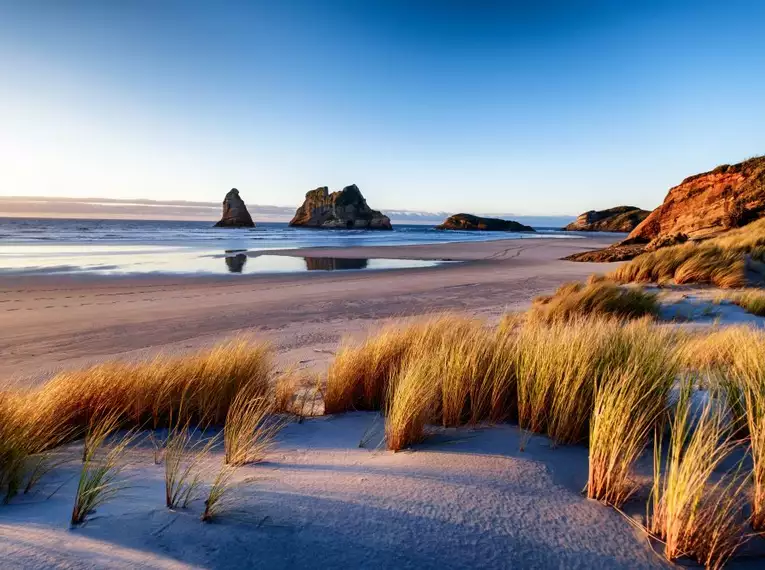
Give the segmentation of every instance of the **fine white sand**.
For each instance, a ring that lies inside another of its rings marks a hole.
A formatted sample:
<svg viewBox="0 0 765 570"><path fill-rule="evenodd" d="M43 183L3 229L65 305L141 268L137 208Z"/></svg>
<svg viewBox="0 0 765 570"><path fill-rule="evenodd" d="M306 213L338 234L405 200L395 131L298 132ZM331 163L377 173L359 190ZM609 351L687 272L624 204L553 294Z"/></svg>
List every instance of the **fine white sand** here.
<svg viewBox="0 0 765 570"><path fill-rule="evenodd" d="M546 438L534 436L521 453L518 428L504 426L479 429L443 430L413 451L394 453L378 449L383 424L376 413L353 413L292 423L279 435L279 442L264 464L241 467L225 513L213 525L199 522L202 500L195 501L187 511L170 511L164 507L163 465L155 465L148 445L131 453L127 474L131 486L92 515L91 521L79 529L67 529L76 483L77 461L52 473L32 497L23 497L0 509L0 558L3 568L243 568L578 568L629 569L665 567L666 563L652 551L645 538L617 512L580 495L587 478L587 448L577 446L552 448ZM211 481L221 457L217 454L206 478ZM76 458L79 450L73 445L65 451Z"/></svg>

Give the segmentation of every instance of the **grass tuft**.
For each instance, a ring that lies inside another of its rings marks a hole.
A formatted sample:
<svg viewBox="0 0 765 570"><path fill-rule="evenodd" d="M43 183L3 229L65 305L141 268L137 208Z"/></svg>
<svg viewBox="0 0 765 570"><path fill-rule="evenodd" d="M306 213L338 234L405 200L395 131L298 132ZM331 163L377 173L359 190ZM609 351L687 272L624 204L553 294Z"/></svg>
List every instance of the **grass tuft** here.
<svg viewBox="0 0 765 570"><path fill-rule="evenodd" d="M743 502L742 486L738 477L732 473L714 483L712 476L739 443L732 438L732 430L724 407L711 395L697 417L693 417L692 397L693 389L691 381L684 381L672 423L668 458L662 475L661 442L657 442L655 449L655 471L651 507L647 519L651 530L665 541L665 554L671 561L688 555L710 568L721 568L743 541L741 518Z"/></svg>
<svg viewBox="0 0 765 570"><path fill-rule="evenodd" d="M731 301L742 308L747 312L761 317L765 316L765 291L758 289L753 289L732 295Z"/></svg>
<svg viewBox="0 0 765 570"><path fill-rule="evenodd" d="M553 295L538 297L534 300L531 314L535 318L549 322L557 320L568 320L595 315L629 320L644 317L654 317L658 314L659 306L656 295L635 287L622 287L612 282L592 277L586 284L573 282L561 285Z"/></svg>
<svg viewBox="0 0 765 570"><path fill-rule="evenodd" d="M118 441L114 443L103 458L98 458L98 452L119 424L119 415L107 415L92 423L84 447L85 453L76 493L74 506L71 517L71 525L75 526L83 523L86 519L96 508L116 495L125 485L118 480L124 466L122 459L137 433L133 431L129 432Z"/></svg>
<svg viewBox="0 0 765 570"><path fill-rule="evenodd" d="M251 394L247 391L242 391L233 401L227 415L224 427L225 464L236 466L262 461L270 448L276 435L281 428L281 423L273 417L273 404L269 398L258 394Z"/></svg>
<svg viewBox="0 0 765 570"><path fill-rule="evenodd" d="M165 446L165 479L166 505L168 509L181 508L187 508L190 503L199 497L199 493L202 482L202 470L212 448L218 441L217 437L209 438L205 441L199 437L200 434L186 423L182 426L177 426L170 431Z"/></svg>
<svg viewBox="0 0 765 570"><path fill-rule="evenodd" d="M224 463L219 470L209 490L201 520L205 522L212 522L215 518L219 516L224 506L224 501L231 489L232 485L232 479L236 471L236 466Z"/></svg>

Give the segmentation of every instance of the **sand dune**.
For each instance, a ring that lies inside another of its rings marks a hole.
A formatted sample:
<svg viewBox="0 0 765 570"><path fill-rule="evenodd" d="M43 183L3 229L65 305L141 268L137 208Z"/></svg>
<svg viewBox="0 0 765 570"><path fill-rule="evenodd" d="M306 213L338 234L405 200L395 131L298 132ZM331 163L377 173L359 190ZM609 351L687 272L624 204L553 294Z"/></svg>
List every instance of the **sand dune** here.
<svg viewBox="0 0 765 570"><path fill-rule="evenodd" d="M519 452L519 433L516 427L446 430L411 452L393 454L376 448L382 423L375 413L354 413L313 419L289 425L280 435L278 444L265 463L241 468L226 511L215 524L200 523L201 501L194 502L189 510L169 511L164 506L164 467L153 464L150 449L133 453L128 471L131 487L98 510L83 528L67 530L76 481L69 481L48 500L45 496L68 478L76 467L60 472L31 498L0 509L0 556L10 567L135 568L469 568L660 568L666 566L637 531L615 511L583 497L580 492L587 479L587 449L581 446L552 449L547 438L534 436L523 452Z"/></svg>

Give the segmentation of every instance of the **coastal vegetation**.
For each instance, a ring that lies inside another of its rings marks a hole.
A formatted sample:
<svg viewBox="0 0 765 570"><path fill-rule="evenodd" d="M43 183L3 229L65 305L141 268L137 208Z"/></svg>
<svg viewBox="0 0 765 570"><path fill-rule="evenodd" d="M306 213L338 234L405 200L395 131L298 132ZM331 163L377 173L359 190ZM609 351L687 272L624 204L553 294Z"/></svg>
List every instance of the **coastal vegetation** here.
<svg viewBox="0 0 765 570"><path fill-rule="evenodd" d="M759 316L765 316L765 291L758 289L750 289L745 291L734 293L731 297L731 301L742 308L749 313Z"/></svg>
<svg viewBox="0 0 765 570"><path fill-rule="evenodd" d="M665 543L665 554L670 560L690 555L708 567L720 567L747 537L747 524L759 531L765 526L765 333L743 327L688 333L653 323L657 305L654 295L593 278L586 284L566 285L524 314L508 314L498 325L450 312L387 327L357 344L345 344L336 355L315 393L322 394L325 414L371 409L384 415L385 444L392 452L412 447L441 429L509 422L527 433L544 435L556 446L583 445L589 448L589 469L585 489L588 497L618 508L649 493L645 531ZM36 390L5 389L0 396L0 479L6 502L53 466L49 453L62 445L83 438L83 461L71 524L82 523L94 507L112 498L122 487L120 475L128 452L141 435L167 433L154 439L164 451L165 506L181 510L206 497L202 520L218 518L233 489L237 470L264 459L287 417L306 415L299 394L306 386L292 369L276 374L270 347L261 343L238 340L189 355L163 355L144 362L109 362L80 371L61 373ZM648 490L635 475L637 462L650 451L652 440L655 453L653 484ZM728 471L722 468L737 458L749 458ZM690 404L701 396L706 403L700 408ZM665 430L669 429L668 446L663 445Z"/></svg>
<svg viewBox="0 0 765 570"><path fill-rule="evenodd" d="M765 276L765 218L741 228L729 231L721 236L697 243L693 242L661 248L641 255L621 266L610 275L613 279L621 283L664 283L686 284L693 283L710 284L723 288L734 288L745 287L753 281L761 281Z"/></svg>
<svg viewBox="0 0 765 570"><path fill-rule="evenodd" d="M645 317L652 318L658 314L659 304L655 294L646 292L638 287L620 287L615 283L600 277L593 276L586 283L574 282L562 284L552 295L538 297L533 301L532 313L534 317L547 321L566 320L583 316L596 315L630 319Z"/></svg>

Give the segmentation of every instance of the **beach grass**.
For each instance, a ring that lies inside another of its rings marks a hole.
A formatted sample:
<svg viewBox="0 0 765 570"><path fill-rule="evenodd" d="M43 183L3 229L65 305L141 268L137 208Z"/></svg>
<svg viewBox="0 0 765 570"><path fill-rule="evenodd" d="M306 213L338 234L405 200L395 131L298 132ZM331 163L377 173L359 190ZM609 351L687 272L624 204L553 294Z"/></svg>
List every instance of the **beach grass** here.
<svg viewBox="0 0 765 570"><path fill-rule="evenodd" d="M125 483L118 478L124 467L124 456L136 436L137 431L130 431L110 446L104 457L99 457L99 452L119 426L120 419L118 413L107 413L91 421L85 441L83 459L71 517L71 525L75 526L83 523L96 508L112 498L125 487Z"/></svg>
<svg viewBox="0 0 765 570"><path fill-rule="evenodd" d="M591 277L586 283L574 282L563 284L552 295L537 297L533 303L531 315L535 318L547 321L568 320L580 317L598 315L626 319L633 319L645 317L654 317L658 314L659 304L655 294L646 292L638 287L624 287L603 278Z"/></svg>
<svg viewBox="0 0 765 570"><path fill-rule="evenodd" d="M108 362L79 371L61 372L40 388L26 395L27 400L44 409L56 410L56 414L66 418L67 423L75 432L84 433L92 417L105 410L119 414L123 427L146 426L154 428L169 427L173 418L177 418L182 404L185 413L193 423L222 425L231 404L240 390L266 395L271 388L271 350L267 344L235 340L187 355L160 355L144 362Z"/></svg>
<svg viewBox="0 0 765 570"><path fill-rule="evenodd" d="M736 347L736 357L723 383L726 387L733 386L735 397L734 402L736 406L731 408L734 414L742 414L744 418L744 427L749 437L750 451L753 466L752 473L752 510L751 523L756 532L765 530L765 335L752 332L748 343L739 343Z"/></svg>
<svg viewBox="0 0 765 570"><path fill-rule="evenodd" d="M242 390L236 397L229 408L224 425L223 437L225 453L224 460L226 464L237 466L262 461L268 451L272 446L275 438L283 423L273 417L274 409L273 400L257 392L252 393L248 390Z"/></svg>
<svg viewBox="0 0 765 570"><path fill-rule="evenodd" d="M698 414L694 414L692 405L693 383L689 379L682 384L672 420L668 456L662 470L661 443L655 445L654 472L654 483L647 520L651 531L665 541L665 554L670 561L688 555L709 568L721 568L744 540L742 520L743 486L737 473L730 473L715 481L712 477L739 444L733 437L732 425L729 421L725 406L720 405L715 394L711 395Z"/></svg>
<svg viewBox="0 0 765 570"><path fill-rule="evenodd" d="M651 532L666 542L669 559L688 555L713 568L726 562L741 542L741 505L748 495L755 530L765 526L765 342L765 333L743 326L684 334L646 318L633 319L630 313L599 310L587 301L561 311L557 317L537 313L507 315L498 326L461 314L441 314L384 329L356 346L344 345L330 365L322 393L329 413L369 408L383 412L387 447L396 452L423 441L431 428L515 421L524 432L547 435L555 446L585 443L589 448L588 497L619 507L634 495L636 486L632 468L665 418L671 417L668 460L660 458L661 438L657 437L656 472L648 521ZM281 425L278 413L303 415L298 393L307 380L290 368L275 375L270 350L265 344L236 341L187 356L165 356L138 363L109 362L77 372L63 373L36 390L0 390L0 482L7 500L46 471L37 460L62 443L83 436L83 463L71 523L78 524L121 488L119 475L135 430L170 427L164 442L165 501L168 508L182 508L203 494L203 474L213 441L199 437L199 426L222 425L224 460L207 491L203 521L219 517L238 467L263 459ZM734 450L742 433L749 438L753 467L751 493L745 494L737 472L717 480L714 475ZM582 291L627 290L598 279L566 290L558 299L591 299ZM697 418L692 411L691 394L698 382L714 394ZM680 377L685 378L678 403L671 407L672 388ZM109 446L105 443L125 427L129 435Z"/></svg>
<svg viewBox="0 0 765 570"><path fill-rule="evenodd" d="M218 441L218 437L202 438L199 430L191 428L188 422L184 424L179 423L169 431L165 446L165 494L167 509L187 508L191 502L199 497L201 486L203 482L203 471L211 450Z"/></svg>
<svg viewBox="0 0 765 570"><path fill-rule="evenodd" d="M200 518L204 522L212 522L215 518L219 517L223 509L232 489L232 481L237 469L235 465L224 463L217 472L215 477L208 491L205 503L205 508Z"/></svg>
<svg viewBox="0 0 765 570"><path fill-rule="evenodd" d="M345 344L338 352L332 362L328 371L324 396L325 413L330 414L354 410L382 410L386 405L386 399L391 392L390 387L391 379L398 374L412 349L424 350L437 344L444 334L455 334L458 329L471 327L472 319L457 314L439 314L402 325L385 326L378 334L372 335L358 345Z"/></svg>
<svg viewBox="0 0 765 570"><path fill-rule="evenodd" d="M765 292L761 289L752 289L731 295L731 301L742 308L747 312L759 316L765 316Z"/></svg>
<svg viewBox="0 0 765 570"><path fill-rule="evenodd" d="M72 438L72 431L68 424L68 417L60 412L52 402L38 402L30 398L27 390L15 391L12 386L5 386L0 391L0 494L3 503L7 503L20 492L29 492L56 463L53 457L53 449Z"/></svg>
<svg viewBox="0 0 765 570"><path fill-rule="evenodd" d="M753 281L761 281L763 277L763 261L765 261L765 220L759 220L746 226L728 232L721 236L698 243L688 243L663 248L643 254L626 263L610 274L615 281L623 283L635 282L639 283L712 284L722 288L736 288L745 287Z"/></svg>
<svg viewBox="0 0 765 570"><path fill-rule="evenodd" d="M651 434L656 428L669 405L670 395L678 368L678 361L673 351L667 348L672 336L663 330L654 335L642 328L627 334L632 334L631 352L619 367L606 369L594 389L594 407L590 421L589 446L589 465L587 491L588 497L619 507L625 503L638 488L631 477L633 466L643 453Z"/></svg>

